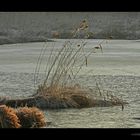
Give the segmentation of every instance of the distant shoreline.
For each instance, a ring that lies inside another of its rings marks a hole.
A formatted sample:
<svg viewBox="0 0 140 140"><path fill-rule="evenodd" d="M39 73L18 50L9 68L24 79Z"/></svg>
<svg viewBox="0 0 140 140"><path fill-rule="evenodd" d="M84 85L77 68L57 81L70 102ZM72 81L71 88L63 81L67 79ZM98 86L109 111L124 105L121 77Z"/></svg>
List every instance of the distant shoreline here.
<svg viewBox="0 0 140 140"><path fill-rule="evenodd" d="M8 39L1 39L0 37L0 45L11 44L22 43L26 43L39 42L55 42L55 40L51 39L27 39L25 40L23 39L24 40L20 39L16 38L18 39L12 39L6 38Z"/></svg>
<svg viewBox="0 0 140 140"><path fill-rule="evenodd" d="M86 34L89 39L103 39L107 38L112 37L112 39L136 39L134 40L140 39L140 25L139 27L140 19L140 12L0 12L0 44L9 44L23 42L21 43L32 42L37 42L43 41L47 38L52 38L58 37L61 39L68 39L72 37L72 32L78 27L80 22L84 19L88 20L89 27L86 31L87 34ZM81 31L80 33L79 31L77 38L84 38L85 36L85 32Z"/></svg>

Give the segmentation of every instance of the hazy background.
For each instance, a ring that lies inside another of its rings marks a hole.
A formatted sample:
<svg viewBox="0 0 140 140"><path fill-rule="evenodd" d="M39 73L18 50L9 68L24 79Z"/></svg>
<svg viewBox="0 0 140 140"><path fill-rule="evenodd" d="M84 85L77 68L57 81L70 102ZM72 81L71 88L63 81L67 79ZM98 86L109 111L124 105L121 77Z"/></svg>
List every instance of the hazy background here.
<svg viewBox="0 0 140 140"><path fill-rule="evenodd" d="M0 44L11 43L22 42L39 41L43 41L47 38L53 38L53 33L58 32L59 32L60 36L58 37L63 38L70 38L72 30L79 25L79 24L83 19L87 19L87 20L89 24L89 31L94 35L90 37L93 38L108 38L106 37L111 36L115 39L139 39L140 37L140 12L0 12ZM78 37L83 37L82 35Z"/></svg>

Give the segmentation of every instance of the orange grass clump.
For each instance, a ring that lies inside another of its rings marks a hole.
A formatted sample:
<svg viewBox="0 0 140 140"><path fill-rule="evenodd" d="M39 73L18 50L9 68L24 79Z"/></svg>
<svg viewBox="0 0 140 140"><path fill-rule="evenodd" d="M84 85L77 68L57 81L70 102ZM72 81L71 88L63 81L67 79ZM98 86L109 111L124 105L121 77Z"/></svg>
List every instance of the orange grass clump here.
<svg viewBox="0 0 140 140"><path fill-rule="evenodd" d="M9 107L8 107L5 105L1 105L0 108L0 128L20 128L21 127L19 118L17 117L16 112L13 108Z"/></svg>
<svg viewBox="0 0 140 140"><path fill-rule="evenodd" d="M1 105L0 108L0 128L37 128L44 127L46 126L46 122L44 113L37 108L35 107L27 108L29 107L21 107L17 109L14 109L5 105Z"/></svg>
<svg viewBox="0 0 140 140"><path fill-rule="evenodd" d="M17 109L17 112L16 113L18 117L20 120L20 122L22 126L22 128L33 128L44 127L46 124L45 117L44 113L37 108L35 107L27 108L29 107L24 107Z"/></svg>

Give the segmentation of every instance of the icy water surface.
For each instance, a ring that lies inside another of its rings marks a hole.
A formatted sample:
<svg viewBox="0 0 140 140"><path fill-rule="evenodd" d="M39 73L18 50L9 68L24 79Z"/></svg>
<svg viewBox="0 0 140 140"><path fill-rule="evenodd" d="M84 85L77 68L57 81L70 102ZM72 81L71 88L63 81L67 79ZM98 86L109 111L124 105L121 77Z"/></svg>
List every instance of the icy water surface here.
<svg viewBox="0 0 140 140"><path fill-rule="evenodd" d="M88 67L83 68L80 73L79 80L81 85L86 85L90 87L94 87L96 80L99 84L101 89L111 90L113 94L126 100L129 104L125 106L123 112L120 106L114 107L98 107L94 108L74 109L47 110L45 112L47 119L53 123L47 127L52 128L88 128L140 128L140 120L134 118L140 118L140 107L139 109L140 101L140 61L140 42L137 40L110 40L108 44L103 44L103 55L99 50L93 55L88 59ZM22 44L0 45L0 96L9 96L13 98L27 97L35 93L34 82L34 73L38 57L42 48L45 43L26 43ZM55 45L56 52L59 50L59 46L63 44L65 40L56 40L56 42L49 42L48 45ZM88 40L87 47L87 53L93 45L94 46L103 40ZM43 71L41 71L39 77L40 82L43 77ZM44 66L47 61L43 61ZM49 54L49 50L45 55Z"/></svg>

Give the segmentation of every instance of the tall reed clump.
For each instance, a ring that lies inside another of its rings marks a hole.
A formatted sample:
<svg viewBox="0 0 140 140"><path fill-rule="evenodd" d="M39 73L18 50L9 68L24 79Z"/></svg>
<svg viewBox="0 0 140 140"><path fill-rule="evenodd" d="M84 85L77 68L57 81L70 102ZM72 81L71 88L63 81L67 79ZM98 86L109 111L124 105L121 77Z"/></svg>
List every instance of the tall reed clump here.
<svg viewBox="0 0 140 140"><path fill-rule="evenodd" d="M123 101L120 99L112 95L107 94L107 98L106 99L103 97L99 89L98 91L100 98L96 99L96 94L94 94L95 91L89 89L85 86L81 86L79 81L78 83L78 75L81 69L88 67L88 58L95 53L96 49L100 49L102 53L102 45L104 41L100 42L97 46L92 47L87 53L86 49L87 41L83 39L79 40L81 41L72 41L70 40L65 42L60 48L60 46L54 47L56 46L52 46L50 53L48 58L45 58L45 52L49 52L49 48L46 44L42 50L38 59L37 65L35 71L34 80L35 78L35 86L37 83L38 79L38 75L40 71L43 58L47 59L46 60L46 66L44 72L45 72L44 81L38 86L37 93L35 96L41 96L46 99L47 103L48 103L47 107L54 108L65 108L72 107L79 108L83 107L104 106L123 105ZM72 36L75 38L79 31L83 30L87 30L88 26L87 21L83 20L79 27L73 32Z"/></svg>

